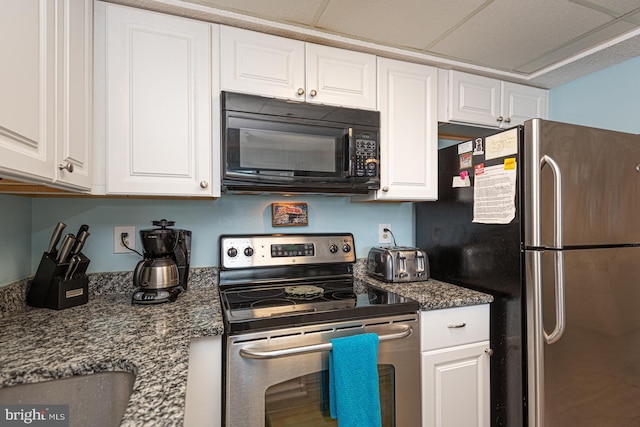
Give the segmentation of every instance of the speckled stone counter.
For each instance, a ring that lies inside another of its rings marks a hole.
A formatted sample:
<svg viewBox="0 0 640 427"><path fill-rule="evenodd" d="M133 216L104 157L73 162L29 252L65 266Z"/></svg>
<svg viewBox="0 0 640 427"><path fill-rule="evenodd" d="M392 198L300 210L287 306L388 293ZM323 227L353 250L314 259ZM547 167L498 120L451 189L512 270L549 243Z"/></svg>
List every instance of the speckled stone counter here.
<svg viewBox="0 0 640 427"><path fill-rule="evenodd" d="M28 307L21 311L15 311L0 319L0 387L107 371L128 371L136 375L133 391L122 422L122 426L183 426L189 351L191 338L223 334L223 325L215 269L197 269L191 274L189 290L179 296L176 302L154 305L131 305L131 273L104 274L91 277L91 296L87 304L59 311Z"/></svg>
<svg viewBox="0 0 640 427"><path fill-rule="evenodd" d="M183 426L190 340L194 338L224 334L216 268L191 269L189 290L178 298L176 302L156 305L131 305L132 272L94 274L89 276L90 298L88 304L59 311L28 307L24 303L28 281L24 280L7 289L0 289L0 387L107 371L127 371L136 375L133 392L121 426ZM364 260L358 260L354 270L354 278L418 301L422 310L429 310L488 303L494 299L489 295L435 280L396 284L379 281L366 275L364 269Z"/></svg>
<svg viewBox="0 0 640 427"><path fill-rule="evenodd" d="M391 283L380 281L367 275L365 269L365 262L359 260L354 269L354 278L405 297L413 299L419 302L421 310L432 310L455 307L459 307L489 303L493 301L493 296L487 294L433 279L419 282Z"/></svg>

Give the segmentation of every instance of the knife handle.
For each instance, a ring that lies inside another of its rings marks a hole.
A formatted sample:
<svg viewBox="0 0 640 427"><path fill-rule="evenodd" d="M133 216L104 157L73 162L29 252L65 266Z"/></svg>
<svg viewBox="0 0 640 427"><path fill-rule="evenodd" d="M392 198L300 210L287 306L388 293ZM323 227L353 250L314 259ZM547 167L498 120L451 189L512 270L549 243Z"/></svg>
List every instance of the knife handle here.
<svg viewBox="0 0 640 427"><path fill-rule="evenodd" d="M56 261L58 264L66 262L66 260L70 252L75 241L75 237L71 234L67 234L63 240L61 246L60 250L58 251L58 255Z"/></svg>
<svg viewBox="0 0 640 427"><path fill-rule="evenodd" d="M89 237L90 233L85 229L83 230L81 226L81 229L77 235L76 234L76 239L74 244L70 253L70 258L78 254L82 249L87 238Z"/></svg>
<svg viewBox="0 0 640 427"><path fill-rule="evenodd" d="M78 256L72 256L69 262L69 265L65 273L64 278L65 281L70 280L75 273L78 267L81 260L82 259Z"/></svg>
<svg viewBox="0 0 640 427"><path fill-rule="evenodd" d="M59 222L56 226L50 240L50 243L47 252L49 255L53 255L56 251L56 248L62 234L62 232L66 226L66 224Z"/></svg>

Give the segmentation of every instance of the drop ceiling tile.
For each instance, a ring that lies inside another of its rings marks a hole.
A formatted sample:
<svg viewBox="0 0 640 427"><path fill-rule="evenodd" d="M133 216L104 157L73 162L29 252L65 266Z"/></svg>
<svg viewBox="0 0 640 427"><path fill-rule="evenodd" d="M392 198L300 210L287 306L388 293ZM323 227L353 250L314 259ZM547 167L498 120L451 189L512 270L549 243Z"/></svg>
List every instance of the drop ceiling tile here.
<svg viewBox="0 0 640 427"><path fill-rule="evenodd" d="M533 73L572 56L606 42L629 31L633 30L636 26L628 22L621 21L611 25L608 25L596 32L558 49L526 64L516 67L515 71L523 73Z"/></svg>
<svg viewBox="0 0 640 427"><path fill-rule="evenodd" d="M280 0L188 0L188 2L225 10L228 10L277 22L307 25L312 25L316 15L325 2L325 0L306 0L302 1Z"/></svg>
<svg viewBox="0 0 640 427"><path fill-rule="evenodd" d="M616 16L620 16L630 12L636 9L640 8L640 0L569 0L575 3L580 4L586 7L590 7L592 6L597 9L605 9L614 12Z"/></svg>
<svg viewBox="0 0 640 427"><path fill-rule="evenodd" d="M377 42L385 45L398 46L416 49L421 49L427 46L483 4L485 0L458 0L454 2L447 0L336 0L331 0L317 23L318 27L336 33L352 35L356 38Z"/></svg>
<svg viewBox="0 0 640 427"><path fill-rule="evenodd" d="M640 13L636 13L625 18L626 21L635 24L636 26L640 26Z"/></svg>
<svg viewBox="0 0 640 427"><path fill-rule="evenodd" d="M549 0L538 0L534 2L501 0L496 0L449 35L435 45L431 50L436 53L452 58L500 69L511 70L554 50L593 29L612 20L610 16L567 1Z"/></svg>

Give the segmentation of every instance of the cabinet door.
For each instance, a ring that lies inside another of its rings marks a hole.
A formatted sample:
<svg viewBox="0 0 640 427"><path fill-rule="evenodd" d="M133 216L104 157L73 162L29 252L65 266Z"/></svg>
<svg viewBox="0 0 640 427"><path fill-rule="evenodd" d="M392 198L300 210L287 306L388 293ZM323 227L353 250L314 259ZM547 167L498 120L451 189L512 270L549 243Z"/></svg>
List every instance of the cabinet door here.
<svg viewBox="0 0 640 427"><path fill-rule="evenodd" d="M107 194L128 194L190 196L212 196L211 109L212 100L211 77L211 39L213 26L206 23L125 7L107 4L106 17L107 44L106 109ZM218 184L213 191L219 191Z"/></svg>
<svg viewBox="0 0 640 427"><path fill-rule="evenodd" d="M544 119L548 118L548 91L543 89L507 82L502 82L502 106L501 115L504 119L504 127L509 127L522 124L527 120L534 118L540 118Z"/></svg>
<svg viewBox="0 0 640 427"><path fill-rule="evenodd" d="M56 3L49 0L4 0L0 17L0 53L3 65L0 70L0 162L0 173L28 179L51 181L53 176L55 157L55 79Z"/></svg>
<svg viewBox="0 0 640 427"><path fill-rule="evenodd" d="M304 54L304 42L260 33L226 26L222 26L220 35L221 63L221 89L227 91L241 92L288 99L305 100Z"/></svg>
<svg viewBox="0 0 640 427"><path fill-rule="evenodd" d="M437 196L437 124L436 120L437 84L437 70L432 67L383 58L378 58L378 83L379 101L378 108L381 114L380 159L381 189L373 194L374 200L435 200Z"/></svg>
<svg viewBox="0 0 640 427"><path fill-rule="evenodd" d="M306 101L317 103L375 110L376 106L376 59L375 55L357 52L325 46L306 43Z"/></svg>
<svg viewBox="0 0 640 427"><path fill-rule="evenodd" d="M93 0L63 0L60 5L60 33L59 44L60 60L58 66L58 83L61 95L57 101L59 110L55 183L82 189L89 190L91 186L90 166L92 134L92 78Z"/></svg>
<svg viewBox="0 0 640 427"><path fill-rule="evenodd" d="M501 84L500 80L453 71L449 71L448 87L447 88L448 94L447 98L448 102L448 121L454 121L491 126L499 126L501 122L500 119Z"/></svg>
<svg viewBox="0 0 640 427"><path fill-rule="evenodd" d="M489 341L432 351L422 353L422 374L423 378L422 393L423 404L422 409L423 427L473 427L490 426L490 404L489 351Z"/></svg>

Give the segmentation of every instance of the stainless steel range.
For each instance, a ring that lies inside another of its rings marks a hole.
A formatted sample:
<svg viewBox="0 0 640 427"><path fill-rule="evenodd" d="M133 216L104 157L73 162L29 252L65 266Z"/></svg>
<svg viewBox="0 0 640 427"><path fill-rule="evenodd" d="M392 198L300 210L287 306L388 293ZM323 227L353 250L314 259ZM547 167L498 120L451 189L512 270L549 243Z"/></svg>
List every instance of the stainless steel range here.
<svg viewBox="0 0 640 427"><path fill-rule="evenodd" d="M356 260L355 247L352 234L227 235L220 238L220 291L224 312L225 331L224 370L226 427L337 426L337 422L328 415L328 356L332 346L330 339L366 333L378 334L378 373L383 426L412 427L420 424L421 415L418 302L353 279L353 265Z"/></svg>

